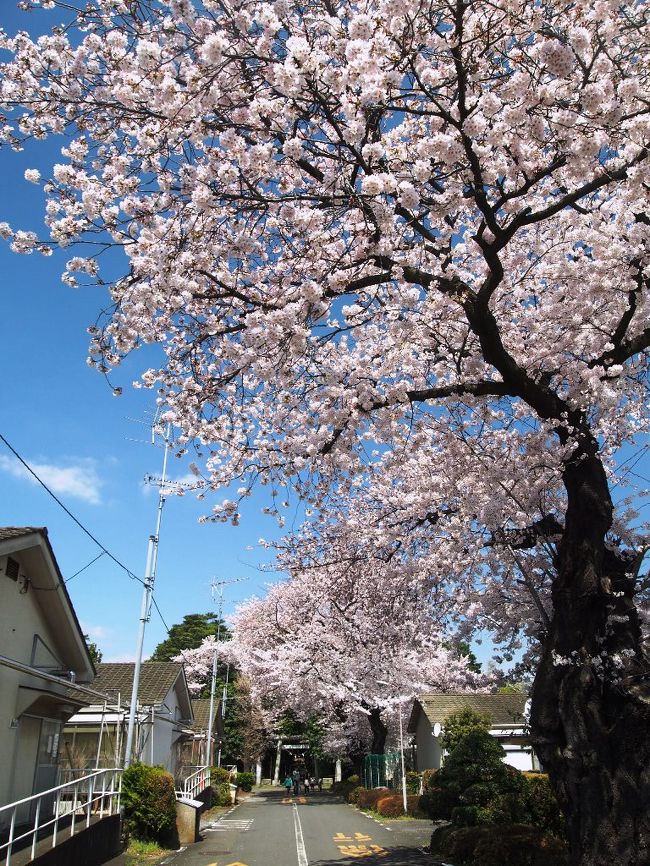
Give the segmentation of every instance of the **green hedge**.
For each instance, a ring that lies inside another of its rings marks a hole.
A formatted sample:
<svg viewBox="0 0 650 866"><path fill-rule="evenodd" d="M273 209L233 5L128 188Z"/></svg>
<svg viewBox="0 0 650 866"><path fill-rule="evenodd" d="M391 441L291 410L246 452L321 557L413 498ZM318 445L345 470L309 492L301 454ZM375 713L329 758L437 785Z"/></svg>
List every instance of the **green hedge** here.
<svg viewBox="0 0 650 866"><path fill-rule="evenodd" d="M251 772L242 772L237 774L237 784L243 791L247 792L251 791L253 786L255 782L255 775Z"/></svg>
<svg viewBox="0 0 650 866"><path fill-rule="evenodd" d="M555 837L545 834L537 828L526 825L512 825L464 827L442 827L435 830L431 839L431 853L435 856L440 856L450 860L457 866L569 866L568 854L566 844Z"/></svg>
<svg viewBox="0 0 650 866"><path fill-rule="evenodd" d="M140 840L157 842L163 845L176 845L176 801L174 779L164 768L135 763L125 770L122 777L122 793L121 800L124 811L126 829L129 834Z"/></svg>

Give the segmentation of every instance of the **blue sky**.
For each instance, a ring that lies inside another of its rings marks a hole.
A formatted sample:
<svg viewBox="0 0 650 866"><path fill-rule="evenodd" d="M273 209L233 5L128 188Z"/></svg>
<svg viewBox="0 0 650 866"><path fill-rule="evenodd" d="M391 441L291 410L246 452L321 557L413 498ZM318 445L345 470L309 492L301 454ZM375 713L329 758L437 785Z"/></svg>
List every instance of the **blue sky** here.
<svg viewBox="0 0 650 866"><path fill-rule="evenodd" d="M115 398L106 380L87 366L88 328L108 299L99 288L69 289L59 278L70 250L49 257L16 255L0 240L0 273L2 324L0 335L1 405L0 432L106 548L135 574L143 577L148 537L155 527L157 490L142 483L145 474L160 474L163 451L150 445L146 419L155 407L152 392L132 390L131 383L146 364L139 352L112 376L113 384L123 386L123 397ZM281 576L261 572L260 566L269 560L269 553L258 545L259 537L278 537L277 526L260 512L267 503L261 488L246 504L240 526L197 523L209 508L209 501L199 502L191 495L168 498L163 516L155 597L167 625L180 621L185 614L214 609L210 589L212 579L247 578L226 588L226 615L242 598L263 593L265 583ZM142 585L131 578L105 555L71 580L68 587L82 625L103 650L105 661L134 658ZM0 525L46 526L63 574L67 579L93 560L101 551L41 487L28 478L6 446L0 440ZM17 154L0 149L0 218L16 228L31 229L45 237L43 188L25 182L24 169L37 168L48 178L60 144L47 143ZM0 25L12 34L19 28L43 32L59 13L29 14L15 9L15 0L0 3ZM146 630L145 655L165 636L165 627L155 609ZM186 464L171 458L171 476L182 477L189 472ZM647 459L639 469L647 475Z"/></svg>
<svg viewBox="0 0 650 866"><path fill-rule="evenodd" d="M0 241L1 330L0 341L1 397L0 432L96 538L135 575L143 576L148 538L155 528L157 490L142 483L146 474L158 475L162 467L162 448L151 446L146 420L155 408L153 392L133 390L130 386L144 362L137 355L112 377L125 391L118 399L101 375L87 367L88 328L107 301L99 288L71 290L59 278L71 250L51 257L15 255ZM260 572L259 565L269 560L269 553L258 545L258 539L280 534L273 520L260 514L265 501L261 493L248 501L242 525L198 524L198 518L209 510L208 500L199 503L194 496L169 497L163 511L155 599L169 627L186 614L214 609L210 587L213 579L248 578L225 589L224 612L228 613L240 599L264 592L264 584L277 577ZM81 624L102 649L105 661L134 659L142 587L105 555L67 584ZM47 526L55 554L66 580L102 552L41 487L28 477L6 446L0 440L0 525ZM24 169L37 167L48 178L51 164L58 160L57 146L47 143L17 154L0 149L0 219L17 228L32 229L45 238L43 190L23 180ZM41 20L53 20L54 13L27 14L15 9L15 0L3 0L0 10L0 25L12 35L17 29L42 30ZM165 637L165 627L155 609L146 631L145 654ZM170 475L180 478L188 473L188 467L170 456Z"/></svg>

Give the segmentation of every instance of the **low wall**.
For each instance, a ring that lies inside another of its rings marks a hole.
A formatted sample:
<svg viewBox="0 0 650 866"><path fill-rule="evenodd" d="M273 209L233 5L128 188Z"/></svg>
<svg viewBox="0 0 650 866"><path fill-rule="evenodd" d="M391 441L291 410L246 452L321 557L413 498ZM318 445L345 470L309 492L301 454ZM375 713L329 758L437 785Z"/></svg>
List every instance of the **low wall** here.
<svg viewBox="0 0 650 866"><path fill-rule="evenodd" d="M117 814L99 820L87 828L79 832L39 855L32 861L31 866L90 866L99 866L118 854L121 850L121 816Z"/></svg>

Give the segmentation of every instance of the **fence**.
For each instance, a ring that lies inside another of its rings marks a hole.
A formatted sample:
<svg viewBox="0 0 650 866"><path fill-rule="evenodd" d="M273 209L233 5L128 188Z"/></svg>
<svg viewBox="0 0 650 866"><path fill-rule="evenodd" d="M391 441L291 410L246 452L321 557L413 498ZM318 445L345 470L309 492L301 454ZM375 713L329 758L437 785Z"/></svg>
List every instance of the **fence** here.
<svg viewBox="0 0 650 866"><path fill-rule="evenodd" d="M31 859L35 858L37 841L52 832L51 848L55 847L59 836L66 838L73 836L80 819L86 828L90 826L91 815L99 819L119 812L120 804L122 771L118 769L103 769L64 783L45 791L4 806L0 808L0 826L6 826L8 817L9 829L8 840L0 845L0 856L6 852L5 866L10 866L11 858L15 846L22 849L31 837ZM58 827L63 818L66 822L63 828ZM52 817L47 817L50 810Z"/></svg>
<svg viewBox="0 0 650 866"><path fill-rule="evenodd" d="M200 766L183 780L181 789L176 789L176 798L192 799L196 799L198 795L210 785L210 768L207 766Z"/></svg>
<svg viewBox="0 0 650 866"><path fill-rule="evenodd" d="M400 755L399 751L392 751L384 754L368 754L364 756L362 767L362 778L363 786L367 788L387 787L396 789L401 783L401 774Z"/></svg>

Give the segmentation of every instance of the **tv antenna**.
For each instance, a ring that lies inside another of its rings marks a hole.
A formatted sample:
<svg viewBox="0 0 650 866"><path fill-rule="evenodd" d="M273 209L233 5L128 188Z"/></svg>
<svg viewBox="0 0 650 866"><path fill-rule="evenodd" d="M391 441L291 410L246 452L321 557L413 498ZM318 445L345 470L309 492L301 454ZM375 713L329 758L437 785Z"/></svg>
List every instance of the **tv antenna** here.
<svg viewBox="0 0 650 866"><path fill-rule="evenodd" d="M158 547L163 508L165 503L167 476L167 464L172 435L172 429L169 423L162 427L159 422L159 410L157 410L151 424L151 444L157 445L156 437L160 438L163 449L163 462L160 482L154 534L149 536L141 605L139 632L131 696L124 761L124 767L127 768L131 762L140 677L145 630L146 624L150 619L154 585L157 565Z"/></svg>
<svg viewBox="0 0 650 866"><path fill-rule="evenodd" d="M213 655L212 666L208 727L206 743L205 758L205 762L207 766L211 766L211 752L214 708L218 655L218 648L219 644L224 597L224 587L228 585L244 581L249 578L244 577L242 578L237 578L218 580L212 579L211 591L213 601L217 593L219 598L216 641ZM218 767L220 766L221 754L221 749L219 749Z"/></svg>

